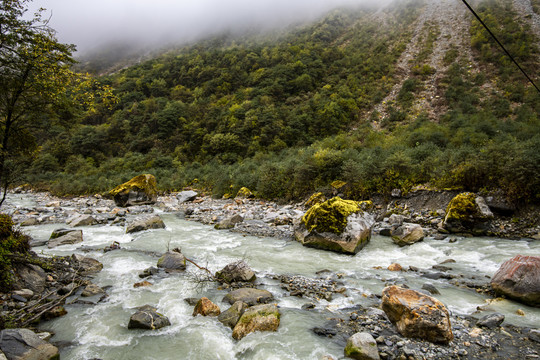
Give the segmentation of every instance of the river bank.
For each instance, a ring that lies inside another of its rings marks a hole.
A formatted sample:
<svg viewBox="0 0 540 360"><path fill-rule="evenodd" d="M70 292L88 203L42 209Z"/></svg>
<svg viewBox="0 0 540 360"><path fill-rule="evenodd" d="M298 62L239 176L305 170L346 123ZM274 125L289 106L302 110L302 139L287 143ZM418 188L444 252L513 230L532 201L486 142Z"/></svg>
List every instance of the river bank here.
<svg viewBox="0 0 540 360"><path fill-rule="evenodd" d="M276 358L321 359L325 356L341 358L347 337L358 331L369 331L376 339L381 357L390 359L411 358L419 359L480 358L506 359L511 357L533 359L540 356L534 325L540 317L533 308L506 300L495 300L489 289L489 278L501 262L517 252L538 254L538 247L533 240L512 241L486 238L469 238L459 235L439 234L435 222L443 216L430 210L426 240L403 250L375 232L371 243L356 256L339 255L305 248L292 240L293 220L305 211L304 203L282 205L250 199L217 200L199 196L187 202L179 202L179 193L159 198L157 204L118 209L112 201L96 197L58 199L46 194L19 194L11 198L5 209L11 209L15 220L37 219L35 223L24 226L34 238L35 249L49 255L85 254L97 258L105 267L91 281L106 289L108 298L91 305L69 304L68 315L41 325L58 333L51 341L60 344L64 358L93 358L112 359L119 342L133 345L133 341L145 341L147 334L130 335L118 327L134 306L150 301L165 309L173 324L172 329L157 333L167 339L196 330L197 336L220 338L221 358L260 358L261 354L284 351L279 344L291 342L291 353ZM156 275L148 279L154 285L147 289L133 289L141 270L155 264L159 255L174 246L181 246L184 254L215 271L230 262L244 257L257 273L256 287L273 292L282 313L282 329L275 335L259 335L246 338L237 343L224 339L228 332L216 324L186 317L194 308L175 302L180 298L207 296L223 307L221 299L229 290L214 284L203 284L199 290L175 289L178 280L198 286L183 275ZM446 346L402 337L379 310L382 287L393 284L403 285L429 293L430 284L442 295L434 295L449 306L455 340ZM95 217L95 224L82 226L85 237L84 242L50 249L44 247L52 230L81 215ZM152 212L165 220L166 229L145 231L134 235L125 235L125 225ZM117 325L110 324L117 337L113 342L88 338L100 327L98 320L90 321L85 314L101 317L109 313ZM477 326L478 318L500 311L506 315L506 322L492 328ZM243 218L229 230L217 230L198 223L218 224L239 214ZM61 329L82 326L89 334L82 333L69 340ZM384 228L385 208L376 202L374 209L381 219L376 228ZM193 358L210 358L213 351L198 346ZM299 344L305 341L324 344L310 353ZM119 243L119 251L104 252L115 240ZM490 258L483 258L476 252L478 247L484 247ZM393 263L401 263L401 271L388 270ZM300 338L289 339L296 330ZM407 206L414 220L416 211ZM110 349L100 353L100 346ZM161 358L174 358L162 353ZM498 250L491 254L494 245Z"/></svg>

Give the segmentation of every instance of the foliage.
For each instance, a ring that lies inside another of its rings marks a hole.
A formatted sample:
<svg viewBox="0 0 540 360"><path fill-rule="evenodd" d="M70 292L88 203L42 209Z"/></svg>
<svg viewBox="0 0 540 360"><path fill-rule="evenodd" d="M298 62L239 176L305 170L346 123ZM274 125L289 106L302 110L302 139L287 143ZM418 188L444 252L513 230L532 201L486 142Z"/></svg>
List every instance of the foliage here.
<svg viewBox="0 0 540 360"><path fill-rule="evenodd" d="M19 254L24 255L30 250L29 241L29 237L23 234L18 230L14 228L14 224L10 216L6 214L0 214L0 291L5 291L9 289L13 279L12 262L12 258L14 254Z"/></svg>

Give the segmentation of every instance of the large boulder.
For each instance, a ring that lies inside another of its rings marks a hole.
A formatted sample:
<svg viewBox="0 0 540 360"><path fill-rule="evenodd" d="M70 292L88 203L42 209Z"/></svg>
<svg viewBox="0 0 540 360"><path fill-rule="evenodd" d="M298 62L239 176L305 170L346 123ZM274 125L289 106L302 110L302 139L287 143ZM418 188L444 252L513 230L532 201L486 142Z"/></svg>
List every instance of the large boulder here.
<svg viewBox="0 0 540 360"><path fill-rule="evenodd" d="M241 301L237 301L227 310L223 312L218 316L218 320L223 324L233 329L237 325L238 321L243 314L248 308L249 306L245 303Z"/></svg>
<svg viewBox="0 0 540 360"><path fill-rule="evenodd" d="M43 340L36 334L32 331L27 329L5 329L0 332L0 349L5 355L7 359L26 360L56 360L60 358L58 348Z"/></svg>
<svg viewBox="0 0 540 360"><path fill-rule="evenodd" d="M154 204L157 199L157 191L156 180L154 176L149 174L143 174L133 178L124 184L118 186L109 192L108 196L112 197L117 206L126 207L135 205Z"/></svg>
<svg viewBox="0 0 540 360"><path fill-rule="evenodd" d="M269 291L257 289L249 288L242 288L229 292L223 299L223 301L233 304L238 301L241 301L251 306L259 304L265 304L273 300L273 295Z"/></svg>
<svg viewBox="0 0 540 360"><path fill-rule="evenodd" d="M192 190L187 190L185 191L179 192L177 195L178 202L181 203L190 202L194 200L195 200L198 195L198 193Z"/></svg>
<svg viewBox="0 0 540 360"><path fill-rule="evenodd" d="M14 286L15 289L30 289L35 293L39 293L43 292L46 286L47 275L45 271L40 267L36 265L27 263L28 264L24 264L15 264L14 269L16 274Z"/></svg>
<svg viewBox="0 0 540 360"><path fill-rule="evenodd" d="M67 229L58 229L53 231L48 242L48 248L52 248L63 245L79 243L83 241L83 230Z"/></svg>
<svg viewBox="0 0 540 360"><path fill-rule="evenodd" d="M234 228L236 224L243 222L244 218L241 215L237 214L232 216L231 216L224 219L215 225L215 229L230 229Z"/></svg>
<svg viewBox="0 0 540 360"><path fill-rule="evenodd" d="M308 210L300 220L296 222L294 230L295 238L305 246L342 253L351 254L355 254L359 251L369 242L371 235L371 230L375 222L375 217L364 210L371 202L358 202L350 200L344 200L338 197L335 197L320 204L316 204Z"/></svg>
<svg viewBox="0 0 540 360"><path fill-rule="evenodd" d="M390 286L383 289L382 304L382 308L391 322L396 326L399 333L403 336L411 338L417 338L435 343L448 344L453 338L448 310L441 302L434 298L413 290L403 288L396 286Z"/></svg>
<svg viewBox="0 0 540 360"><path fill-rule="evenodd" d="M466 192L457 195L452 199L447 207L443 227L450 232L455 233L472 233L476 235L481 235L485 233L487 229L489 220L493 218L493 214L482 197L475 195L477 194Z"/></svg>
<svg viewBox="0 0 540 360"><path fill-rule="evenodd" d="M146 306L131 316L128 325L128 329L137 329L156 330L171 324L168 318L162 314L158 313L154 307Z"/></svg>
<svg viewBox="0 0 540 360"><path fill-rule="evenodd" d="M93 216L86 214L80 214L74 216L67 220L67 224L72 227L89 226L93 225L98 224L98 222Z"/></svg>
<svg viewBox="0 0 540 360"><path fill-rule="evenodd" d="M212 301L205 297L202 297L196 304L192 315L195 316L199 315L206 316L219 316L221 313L219 306L213 303Z"/></svg>
<svg viewBox="0 0 540 360"><path fill-rule="evenodd" d="M413 244L424 239L425 234L422 228L419 224L407 223L403 223L403 224L394 229L391 230L391 235L393 242L402 247L404 246Z"/></svg>
<svg viewBox="0 0 540 360"><path fill-rule="evenodd" d="M241 260L237 262L226 265L221 271L216 272L215 277L217 279L221 282L227 283L229 284L233 282L251 282L256 279L256 275L245 262Z"/></svg>
<svg viewBox="0 0 540 360"><path fill-rule="evenodd" d="M232 335L234 339L239 340L252 332L261 331L277 331L280 323L280 314L276 305L270 304L265 304L261 305L257 305L247 309L240 318L233 330L233 334Z"/></svg>
<svg viewBox="0 0 540 360"><path fill-rule="evenodd" d="M186 260L184 256L180 251L175 249L166 253L159 258L157 263L157 267L165 269L167 271L184 271L186 268Z"/></svg>
<svg viewBox="0 0 540 360"><path fill-rule="evenodd" d="M71 257L72 261L77 269L81 275L91 275L95 274L99 272L103 269L103 264L94 258L86 257L77 254L73 254Z"/></svg>
<svg viewBox="0 0 540 360"><path fill-rule="evenodd" d="M148 217L138 219L128 224L126 229L126 233L133 233L153 229L161 229L165 228L165 224L161 218L157 215Z"/></svg>
<svg viewBox="0 0 540 360"><path fill-rule="evenodd" d="M379 360L380 358L376 342L372 335L368 333L364 332L360 332L353 335L348 339L344 352L347 357L358 360Z"/></svg>
<svg viewBox="0 0 540 360"><path fill-rule="evenodd" d="M498 293L529 305L540 307L540 257L536 256L528 256L518 255L513 258L503 263L499 269L492 278L491 283L492 288Z"/></svg>

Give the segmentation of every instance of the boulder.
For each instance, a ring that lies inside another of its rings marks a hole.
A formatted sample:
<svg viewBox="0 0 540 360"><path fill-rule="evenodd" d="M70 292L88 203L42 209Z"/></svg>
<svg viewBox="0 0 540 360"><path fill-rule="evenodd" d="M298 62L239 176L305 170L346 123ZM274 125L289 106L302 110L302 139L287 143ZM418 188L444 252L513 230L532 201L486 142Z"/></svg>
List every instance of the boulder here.
<svg viewBox="0 0 540 360"><path fill-rule="evenodd" d="M85 214L81 214L83 215L76 215L72 218L68 219L67 224L72 227L89 226L93 225L98 224L98 222L93 216Z"/></svg>
<svg viewBox="0 0 540 360"><path fill-rule="evenodd" d="M218 320L223 324L233 329L237 325L238 321L243 314L248 308L249 306L245 303L241 301L237 301L227 310L223 312L218 316Z"/></svg>
<svg viewBox="0 0 540 360"><path fill-rule="evenodd" d="M48 242L48 248L53 248L59 246L71 244L79 243L83 241L83 230L67 229L58 229L53 232Z"/></svg>
<svg viewBox="0 0 540 360"><path fill-rule="evenodd" d="M503 263L499 269L492 278L491 283L492 288L498 293L526 304L534 306L540 307L540 257L536 256L528 256L518 255L513 258Z"/></svg>
<svg viewBox="0 0 540 360"><path fill-rule="evenodd" d="M251 190L250 191L247 187L243 187L241 188L240 188L236 195L236 198L246 199L255 197Z"/></svg>
<svg viewBox="0 0 540 360"><path fill-rule="evenodd" d="M215 229L229 229L234 228L235 225L244 221L243 217L237 214L230 217L226 218L215 225Z"/></svg>
<svg viewBox="0 0 540 360"><path fill-rule="evenodd" d="M397 287L399 286L390 286L383 289L382 304L382 308L391 322L396 326L399 333L403 336L411 338L417 338L435 343L448 344L453 338L448 310L441 302L434 298L413 290Z"/></svg>
<svg viewBox="0 0 540 360"><path fill-rule="evenodd" d="M71 257L72 260L77 262L78 266L78 270L81 275L91 275L100 272L103 268L103 264L97 260L89 257L85 257L74 253Z"/></svg>
<svg viewBox="0 0 540 360"><path fill-rule="evenodd" d="M46 286L47 279L47 275L44 270L40 267L36 265L32 264L15 264L14 269L16 274L16 278L14 286L15 289L29 289L36 293L42 293Z"/></svg>
<svg viewBox="0 0 540 360"><path fill-rule="evenodd" d="M143 174L133 178L124 184L118 186L109 192L108 196L113 198L117 206L126 207L135 205L154 204L157 199L157 193L156 180L154 176L149 174Z"/></svg>
<svg viewBox="0 0 540 360"><path fill-rule="evenodd" d="M371 230L375 222L374 216L362 210L369 202L358 202L350 200L343 200L337 196L320 204L316 204L307 211L301 219L295 223L294 232L295 238L305 246L342 253L351 254L355 254L359 251L369 242L371 235Z"/></svg>
<svg viewBox="0 0 540 360"><path fill-rule="evenodd" d="M391 230L391 235L393 242L402 247L404 246L413 244L424 239L425 234L422 228L419 224L408 223L404 223L396 228Z"/></svg>
<svg viewBox="0 0 540 360"><path fill-rule="evenodd" d="M65 315L68 313L66 309L62 306L56 306L51 309L45 312L42 317L45 320L49 320L61 317Z"/></svg>
<svg viewBox="0 0 540 360"><path fill-rule="evenodd" d="M273 295L269 291L257 289L249 288L242 288L229 292L223 299L223 301L233 304L238 301L241 301L251 306L258 304L265 304L273 300Z"/></svg>
<svg viewBox="0 0 540 360"><path fill-rule="evenodd" d="M54 360L59 359L59 353L58 348L41 339L39 336L32 331L27 329L5 329L0 332L0 349L5 355L7 359L28 360Z"/></svg>
<svg viewBox="0 0 540 360"><path fill-rule="evenodd" d="M184 271L186 268L186 260L184 256L181 252L173 250L168 252L161 256L157 263L157 268L162 268L168 271Z"/></svg>
<svg viewBox="0 0 540 360"><path fill-rule="evenodd" d="M240 261L226 265L221 271L216 272L215 277L217 279L221 282L227 283L229 284L233 282L251 282L255 280L256 276L255 274L244 261Z"/></svg>
<svg viewBox="0 0 540 360"><path fill-rule="evenodd" d="M127 225L126 233L131 233L143 231L153 229L162 229L166 227L162 219L157 215L154 216L148 217L138 219Z"/></svg>
<svg viewBox="0 0 540 360"><path fill-rule="evenodd" d="M95 284L91 283L89 283L82 292L81 295L83 297L89 297L97 295L104 294L105 292L105 290L99 286Z"/></svg>
<svg viewBox="0 0 540 360"><path fill-rule="evenodd" d="M452 233L459 233L463 232L468 233L472 233L476 235L481 235L485 233L487 229L488 221L493 218L493 214L482 197L475 195L477 194L466 192L457 195L452 199L447 207L443 224L443 228Z"/></svg>
<svg viewBox="0 0 540 360"><path fill-rule="evenodd" d="M194 200L198 195L198 193L194 191L190 190L186 190L188 191L183 191L178 193L177 196L178 202L181 203L190 202Z"/></svg>
<svg viewBox="0 0 540 360"><path fill-rule="evenodd" d="M485 316L478 320L476 324L478 327L495 328L500 326L504 321L505 317L503 314L497 313L492 313L494 314L489 314Z"/></svg>
<svg viewBox="0 0 540 360"><path fill-rule="evenodd" d="M362 360L376 360L380 359L376 341L371 334L364 332L360 332L353 335L348 339L344 352L346 356L353 359Z"/></svg>
<svg viewBox="0 0 540 360"><path fill-rule="evenodd" d="M142 308L130 317L128 325L128 329L137 329L156 330L171 324L168 318L162 314L156 312L155 308L149 307L151 306L147 306Z"/></svg>
<svg viewBox="0 0 540 360"><path fill-rule="evenodd" d="M239 340L251 333L258 331L277 331L280 323L280 314L276 305L270 304L265 304L261 305L257 305L247 309L240 318L233 330L233 334L232 335L235 340Z"/></svg>
<svg viewBox="0 0 540 360"><path fill-rule="evenodd" d="M206 316L219 316L221 313L219 306L213 303L212 301L205 297L202 297L196 304L192 315L195 316L199 315Z"/></svg>
<svg viewBox="0 0 540 360"><path fill-rule="evenodd" d="M21 221L19 225L23 227L30 226L34 226L39 224L39 222L37 218L33 217L29 217Z"/></svg>

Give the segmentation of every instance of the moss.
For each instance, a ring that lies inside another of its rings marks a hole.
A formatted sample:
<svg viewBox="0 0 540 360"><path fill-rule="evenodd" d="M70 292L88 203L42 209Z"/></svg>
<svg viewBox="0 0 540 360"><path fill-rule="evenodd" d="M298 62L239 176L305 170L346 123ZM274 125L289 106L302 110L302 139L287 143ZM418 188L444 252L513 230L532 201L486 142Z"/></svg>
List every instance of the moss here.
<svg viewBox="0 0 540 360"><path fill-rule="evenodd" d="M307 201L305 204L307 206L313 206L317 204L320 204L326 201L326 197L325 196L322 192L320 192L313 194Z"/></svg>
<svg viewBox="0 0 540 360"><path fill-rule="evenodd" d="M467 192L459 194L452 199L448 206L446 210L446 219L452 221L467 221L472 217L478 212L477 207L475 200L477 195Z"/></svg>
<svg viewBox="0 0 540 360"><path fill-rule="evenodd" d="M14 228L14 224L12 218L8 215L4 214L0 214L0 291L8 290L11 286L13 274L12 265L12 258L15 253L24 257L30 249L29 242L30 238Z"/></svg>
<svg viewBox="0 0 540 360"><path fill-rule="evenodd" d="M337 190L348 184L346 182L339 180L335 180L337 181L333 181L330 185L331 186Z"/></svg>
<svg viewBox="0 0 540 360"><path fill-rule="evenodd" d="M302 220L308 231L329 232L337 234L341 234L347 225L347 218L352 214L357 213L362 211L362 208L358 202L350 200L344 200L339 197L335 197L320 204L316 204L308 210L302 218Z"/></svg>
<svg viewBox="0 0 540 360"><path fill-rule="evenodd" d="M141 190L145 192L150 195L154 195L157 194L157 185L156 180L154 176L150 174L142 174L133 178L127 182L118 186L109 192L108 195L112 197L122 193L128 192L131 190Z"/></svg>
<svg viewBox="0 0 540 360"><path fill-rule="evenodd" d="M236 197L243 198L250 198L254 197L254 194L246 187L241 187L237 193Z"/></svg>

